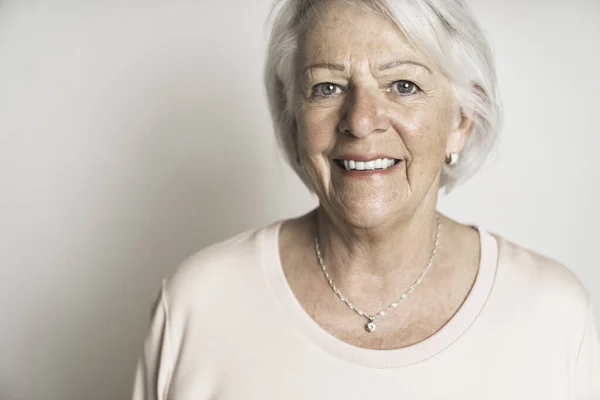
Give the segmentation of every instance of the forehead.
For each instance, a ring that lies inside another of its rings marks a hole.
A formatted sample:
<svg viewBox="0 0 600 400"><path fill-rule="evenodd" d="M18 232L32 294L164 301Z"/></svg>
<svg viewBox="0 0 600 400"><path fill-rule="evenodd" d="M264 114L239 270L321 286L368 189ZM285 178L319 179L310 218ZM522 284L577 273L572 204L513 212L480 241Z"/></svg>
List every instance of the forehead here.
<svg viewBox="0 0 600 400"><path fill-rule="evenodd" d="M400 58L409 58L414 61L425 63L425 58L414 48L401 30L389 19L372 11L349 2L337 1L328 1L323 5L318 7L308 24L302 45L302 54L305 62L337 61L346 63L356 59L363 59L371 61L384 62Z"/></svg>

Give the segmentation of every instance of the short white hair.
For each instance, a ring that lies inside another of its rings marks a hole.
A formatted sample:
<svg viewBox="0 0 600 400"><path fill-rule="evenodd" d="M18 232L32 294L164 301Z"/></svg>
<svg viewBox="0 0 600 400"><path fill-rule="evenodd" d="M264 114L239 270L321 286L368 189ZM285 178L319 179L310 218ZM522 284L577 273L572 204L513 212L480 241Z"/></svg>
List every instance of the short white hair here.
<svg viewBox="0 0 600 400"><path fill-rule="evenodd" d="M490 46L474 16L462 0L336 0L355 4L376 12L389 19L398 26L414 47L440 68L451 81L456 101L463 114L474 121L473 131L456 164L451 166L445 165L441 173L440 188L445 188L447 192L468 179L483 165L499 134L502 117L501 104L498 92L494 62ZM288 162L308 188L312 189L302 168L296 160L298 156L295 143L298 73L298 54L305 29L318 6L333 0L276 0L272 10L272 25L265 68L265 85L275 133Z"/></svg>

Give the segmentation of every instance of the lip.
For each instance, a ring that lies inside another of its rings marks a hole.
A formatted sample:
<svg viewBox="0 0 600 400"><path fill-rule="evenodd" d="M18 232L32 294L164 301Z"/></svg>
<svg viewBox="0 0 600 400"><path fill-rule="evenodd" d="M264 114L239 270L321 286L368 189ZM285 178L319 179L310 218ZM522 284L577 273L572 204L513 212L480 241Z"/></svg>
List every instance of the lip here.
<svg viewBox="0 0 600 400"><path fill-rule="evenodd" d="M359 154L357 153L349 153L331 158L334 160L348 160L361 161L365 162L383 158L394 159L403 161L403 159L389 155L380 153Z"/></svg>

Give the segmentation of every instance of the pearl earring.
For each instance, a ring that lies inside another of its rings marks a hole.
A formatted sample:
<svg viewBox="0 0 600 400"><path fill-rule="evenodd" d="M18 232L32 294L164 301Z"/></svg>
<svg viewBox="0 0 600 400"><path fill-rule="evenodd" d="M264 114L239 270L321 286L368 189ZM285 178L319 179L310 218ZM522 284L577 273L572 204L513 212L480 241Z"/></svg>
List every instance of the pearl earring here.
<svg viewBox="0 0 600 400"><path fill-rule="evenodd" d="M451 166L456 164L458 162L459 158L459 154L457 153L449 153L446 157L445 161L447 165Z"/></svg>

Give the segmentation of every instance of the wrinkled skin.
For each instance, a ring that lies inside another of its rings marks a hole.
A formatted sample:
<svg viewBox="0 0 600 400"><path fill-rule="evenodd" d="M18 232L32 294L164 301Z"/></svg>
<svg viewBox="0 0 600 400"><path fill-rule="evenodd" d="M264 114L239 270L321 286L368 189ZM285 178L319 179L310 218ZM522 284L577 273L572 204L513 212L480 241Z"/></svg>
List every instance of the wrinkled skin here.
<svg viewBox="0 0 600 400"><path fill-rule="evenodd" d="M435 208L440 173L446 154L461 151L470 133L471 121L463 117L455 103L450 82L435 65L414 49L400 30L393 23L374 13L343 2L329 2L319 12L308 30L301 50L299 104L297 143L301 163L323 207L332 218L356 228L376 228L414 215L420 207ZM403 160L391 173L371 174L367 177L350 177L332 161L350 154L368 157L373 154Z"/></svg>

